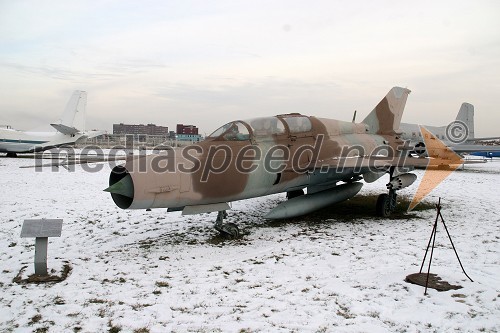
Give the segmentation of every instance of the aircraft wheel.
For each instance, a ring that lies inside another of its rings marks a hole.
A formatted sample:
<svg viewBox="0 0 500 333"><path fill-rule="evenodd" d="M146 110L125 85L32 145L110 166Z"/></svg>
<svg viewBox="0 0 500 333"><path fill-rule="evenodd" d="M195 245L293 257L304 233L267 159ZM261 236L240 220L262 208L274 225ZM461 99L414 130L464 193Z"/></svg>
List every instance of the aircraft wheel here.
<svg viewBox="0 0 500 333"><path fill-rule="evenodd" d="M385 217L389 217L391 214L390 201L390 197L389 195L384 193L384 194L379 195L376 205L376 211L378 216Z"/></svg>
<svg viewBox="0 0 500 333"><path fill-rule="evenodd" d="M228 237L232 239L238 238L239 236L239 228L233 223L227 223L222 226L222 230L220 230L221 234Z"/></svg>

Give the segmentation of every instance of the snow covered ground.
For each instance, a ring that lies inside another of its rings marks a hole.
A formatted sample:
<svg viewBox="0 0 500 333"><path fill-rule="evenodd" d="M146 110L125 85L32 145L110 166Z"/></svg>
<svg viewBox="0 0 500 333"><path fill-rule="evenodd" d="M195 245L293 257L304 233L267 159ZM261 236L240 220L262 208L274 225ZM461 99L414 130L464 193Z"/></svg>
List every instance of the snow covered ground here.
<svg viewBox="0 0 500 333"><path fill-rule="evenodd" d="M277 195L234 203L228 220L240 224L243 235L239 240L222 241L211 227L216 213L185 217L165 210L142 211L123 211L115 206L108 193L101 191L107 186L109 167L97 173L89 173L76 166L76 172L26 169L18 167L32 163L28 160L1 158L0 163L1 179L0 205L1 217L0 242L0 332L31 332L218 332L495 332L500 331L500 161L472 166L454 173L434 191L428 201L434 203L439 195L443 197L443 214L465 269L475 282L470 282L463 274L443 228L439 226L432 270L448 282L463 285L463 289L446 292L431 291L424 297L424 288L404 282L405 276L418 271L431 232L436 210L429 209L387 220L373 217L375 208L366 209L364 200L385 190L386 178L363 188L359 198L302 219L271 223L260 217L285 197ZM49 269L58 270L68 261L73 271L65 281L54 284L18 284L12 281L25 265L25 276L33 273L34 239L19 238L23 220L34 218L64 218L62 237L49 239ZM400 194L409 199L417 188L416 184ZM342 214L338 211L355 211L355 215ZM423 171L416 171L420 179Z"/></svg>

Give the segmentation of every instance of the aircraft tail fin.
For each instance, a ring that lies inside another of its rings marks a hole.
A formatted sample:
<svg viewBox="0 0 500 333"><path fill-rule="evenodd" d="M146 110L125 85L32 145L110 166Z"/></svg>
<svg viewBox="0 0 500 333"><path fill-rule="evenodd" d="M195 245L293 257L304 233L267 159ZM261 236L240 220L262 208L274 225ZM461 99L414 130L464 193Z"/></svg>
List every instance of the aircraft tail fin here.
<svg viewBox="0 0 500 333"><path fill-rule="evenodd" d="M408 96L411 91L409 89L398 87L393 87L385 97L381 100L370 114L361 122L368 125L370 133L385 134L394 134L399 129L404 109Z"/></svg>
<svg viewBox="0 0 500 333"><path fill-rule="evenodd" d="M466 139L473 139L475 138L474 127L474 106L471 104L463 102L461 106L456 118L456 121L460 121L464 123L467 127L468 133L468 138Z"/></svg>
<svg viewBox="0 0 500 333"><path fill-rule="evenodd" d="M79 90L73 92L73 93L65 108L64 112L61 117L57 123L66 127L75 129L81 132L85 131L86 106L87 102L87 93L84 91L77 91Z"/></svg>

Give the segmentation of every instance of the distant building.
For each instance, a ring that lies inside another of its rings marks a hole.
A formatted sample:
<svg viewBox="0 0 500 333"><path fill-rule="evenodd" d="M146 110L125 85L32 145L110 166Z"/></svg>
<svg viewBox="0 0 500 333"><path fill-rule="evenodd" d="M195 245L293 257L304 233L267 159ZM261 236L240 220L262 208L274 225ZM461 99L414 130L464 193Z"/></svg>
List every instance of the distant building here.
<svg viewBox="0 0 500 333"><path fill-rule="evenodd" d="M193 125L189 125L177 124L177 129L176 133L177 135L182 134L191 134L198 135L198 129L197 127Z"/></svg>
<svg viewBox="0 0 500 333"><path fill-rule="evenodd" d="M176 136L176 140L179 141L198 142L202 140L202 136L198 134L177 134Z"/></svg>
<svg viewBox="0 0 500 333"><path fill-rule="evenodd" d="M154 124L149 124L145 125L141 124L140 125L119 123L121 124L113 124L113 134L124 135L122 134L145 135L169 136L168 127L162 126L158 126Z"/></svg>

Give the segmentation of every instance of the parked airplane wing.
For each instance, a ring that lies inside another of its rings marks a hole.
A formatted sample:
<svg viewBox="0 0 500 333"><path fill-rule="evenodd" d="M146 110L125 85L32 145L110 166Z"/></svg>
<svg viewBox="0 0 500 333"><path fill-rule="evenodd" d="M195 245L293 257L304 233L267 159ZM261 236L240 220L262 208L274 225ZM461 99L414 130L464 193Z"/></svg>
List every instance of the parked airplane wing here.
<svg viewBox="0 0 500 333"><path fill-rule="evenodd" d="M472 145L460 144L458 145L451 145L450 148L454 151L458 153L463 153L482 152L500 152L500 146L479 145Z"/></svg>
<svg viewBox="0 0 500 333"><path fill-rule="evenodd" d="M47 156L42 155L35 155L34 164L28 165L20 166L20 168L35 168L54 167L58 167L60 166L66 168L69 166L92 163L99 163L119 161L123 161L127 160L128 156L117 156L93 155L59 155L58 153L54 153ZM46 163L42 163L43 160L52 160Z"/></svg>

